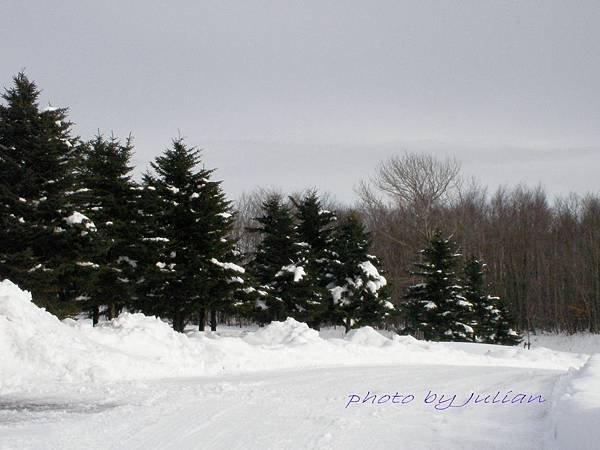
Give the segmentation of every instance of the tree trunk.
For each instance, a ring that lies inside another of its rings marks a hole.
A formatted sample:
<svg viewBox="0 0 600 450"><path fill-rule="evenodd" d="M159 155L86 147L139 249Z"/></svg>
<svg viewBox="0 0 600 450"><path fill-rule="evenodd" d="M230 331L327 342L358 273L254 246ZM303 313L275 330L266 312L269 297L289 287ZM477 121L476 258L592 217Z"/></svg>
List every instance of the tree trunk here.
<svg viewBox="0 0 600 450"><path fill-rule="evenodd" d="M211 309L210 314L210 323L211 331L216 331L217 329L217 313L215 309Z"/></svg>
<svg viewBox="0 0 600 450"><path fill-rule="evenodd" d="M185 324L184 323L184 318L182 313L180 312L176 312L173 317L173 329L178 332L183 332Z"/></svg>
<svg viewBox="0 0 600 450"><path fill-rule="evenodd" d="M111 320L117 317L116 309L116 305L113 303L112 302L109 306L108 311L108 319Z"/></svg>
<svg viewBox="0 0 600 450"><path fill-rule="evenodd" d="M94 306L92 312L93 327L94 326L96 326L98 324L99 320L99 308L98 306Z"/></svg>
<svg viewBox="0 0 600 450"><path fill-rule="evenodd" d="M199 331L205 331L206 317L206 309L204 308L200 308L198 313L198 317Z"/></svg>

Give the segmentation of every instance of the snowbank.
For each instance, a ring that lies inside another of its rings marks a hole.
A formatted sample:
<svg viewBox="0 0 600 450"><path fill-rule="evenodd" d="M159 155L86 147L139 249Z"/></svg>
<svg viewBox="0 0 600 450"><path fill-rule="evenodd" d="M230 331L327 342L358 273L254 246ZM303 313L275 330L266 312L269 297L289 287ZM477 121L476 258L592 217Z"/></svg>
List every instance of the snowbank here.
<svg viewBox="0 0 600 450"><path fill-rule="evenodd" d="M580 370L571 370L558 382L553 394L554 400L549 418L551 422L551 434L548 438L548 448L564 449L569 448L586 449L593 450L599 448L600 434L600 353L592 356Z"/></svg>
<svg viewBox="0 0 600 450"><path fill-rule="evenodd" d="M364 328L350 330L345 337L346 340L350 342L355 344L372 346L377 347L381 347L393 343L393 341L385 337L369 326L363 327Z"/></svg>
<svg viewBox="0 0 600 450"><path fill-rule="evenodd" d="M2 281L0 287L0 393L42 389L52 383L130 380L187 376L198 376L305 367L418 364L476 365L526 367L566 370L570 367L579 367L587 360L587 356L556 352L546 349L527 350L495 346L423 342L410 337L394 336L391 340L369 327L351 331L343 338L324 339L306 325L290 318L283 322L277 322L241 337L225 337L212 333L178 333L158 318L126 313L113 320L92 328L89 321L60 320L31 302L31 296L9 281Z"/></svg>
<svg viewBox="0 0 600 450"><path fill-rule="evenodd" d="M244 339L247 343L258 345L298 345L310 343L315 343L321 340L317 331L313 329L309 328L307 324L298 322L292 318L288 318L283 322L273 322L268 326L258 330L246 336Z"/></svg>

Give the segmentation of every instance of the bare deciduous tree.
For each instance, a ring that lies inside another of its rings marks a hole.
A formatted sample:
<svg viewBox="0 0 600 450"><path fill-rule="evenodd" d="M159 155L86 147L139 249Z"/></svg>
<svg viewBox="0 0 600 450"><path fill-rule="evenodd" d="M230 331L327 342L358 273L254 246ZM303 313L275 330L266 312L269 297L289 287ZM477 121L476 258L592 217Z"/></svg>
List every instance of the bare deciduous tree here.
<svg viewBox="0 0 600 450"><path fill-rule="evenodd" d="M401 155L394 156L380 163L369 184L363 182L359 188L358 192L363 204L368 203L375 204L377 197L373 191L373 187L386 194L393 207L409 211L410 216L414 218L414 227L428 237L432 232L431 221L435 209L445 203L456 194L461 183L460 171L461 167L459 162L452 158L439 159L429 154L413 153L406 152Z"/></svg>

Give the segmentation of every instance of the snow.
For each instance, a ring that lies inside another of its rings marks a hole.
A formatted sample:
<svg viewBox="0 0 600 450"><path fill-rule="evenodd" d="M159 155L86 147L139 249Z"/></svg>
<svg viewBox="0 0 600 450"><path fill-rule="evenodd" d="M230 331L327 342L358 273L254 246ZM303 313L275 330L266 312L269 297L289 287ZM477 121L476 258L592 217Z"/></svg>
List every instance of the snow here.
<svg viewBox="0 0 600 450"><path fill-rule="evenodd" d="M547 447L553 449L572 448L593 449L598 448L600 417L600 354L594 354L580 370L572 370L562 377L556 385L553 394L553 402L550 415L551 427L547 436Z"/></svg>
<svg viewBox="0 0 600 450"><path fill-rule="evenodd" d="M76 266L77 265L81 267L86 267L97 268L101 267L97 264L90 261L79 261L81 262L76 262Z"/></svg>
<svg viewBox="0 0 600 450"><path fill-rule="evenodd" d="M79 224L83 224L88 229L93 230L96 228L94 223L86 216L79 212L75 211L64 220L70 225Z"/></svg>
<svg viewBox="0 0 600 450"><path fill-rule="evenodd" d="M293 264L289 264L291 265L284 266L280 271L276 273L275 277L279 277L286 273L286 272L293 273L293 282L297 282L303 279L306 274L305 269L301 266L297 266Z"/></svg>
<svg viewBox="0 0 600 450"><path fill-rule="evenodd" d="M240 273L245 273L245 269L242 267L236 264L229 262L224 262L226 263L221 262L214 258L212 258L211 261L214 264L226 270L229 270L234 271Z"/></svg>
<svg viewBox="0 0 600 450"><path fill-rule="evenodd" d="M343 293L347 291L346 287L336 286L330 289L329 289L332 295L333 303L336 304L340 303L342 300Z"/></svg>
<svg viewBox="0 0 600 450"><path fill-rule="evenodd" d="M244 341L251 344L269 347L286 345L291 346L303 345L310 343L316 343L320 341L319 332L308 327L305 323L301 323L292 318L288 318L283 322L273 322L268 326L260 329L244 337Z"/></svg>
<svg viewBox="0 0 600 450"><path fill-rule="evenodd" d="M531 343L532 348L539 347L544 347L560 351L590 354L600 353L600 334L584 333L580 333L573 335L569 335L562 333L548 333L540 332L536 334L531 334L529 338Z"/></svg>
<svg viewBox="0 0 600 450"><path fill-rule="evenodd" d="M366 287L373 293L377 292L384 286L386 286L387 282L386 278L380 275L376 267L369 261L365 261L358 265L365 275L372 279L367 282Z"/></svg>
<svg viewBox="0 0 600 450"><path fill-rule="evenodd" d="M354 329L349 331L344 338L346 341L356 344L377 347L382 347L388 345L392 345L393 341L385 337L369 326L358 329Z"/></svg>
<svg viewBox="0 0 600 450"><path fill-rule="evenodd" d="M381 364L398 363L490 365L559 369L582 366L588 356L551 351L546 349L525 350L519 347L507 347L472 344L457 344L389 339L370 328L354 331L345 338L324 339L306 325L289 318L283 322L275 322L243 337L211 337L195 332L184 334L176 333L168 324L157 318L136 314L124 313L116 319L93 328L86 322L61 322L54 316L34 305L28 292L23 291L6 279L0 285L0 328L3 357L0 368L3 374L13 374L2 378L0 392L28 386L34 378L40 383L51 380L60 381L75 381L116 380L191 375L213 375L217 373L331 365ZM370 335L369 342L378 341L377 348L367 345L358 345L356 336ZM300 342L307 345L301 351L295 347Z"/></svg>
<svg viewBox="0 0 600 450"><path fill-rule="evenodd" d="M127 263L129 265L134 268L137 267L137 262L134 260L126 256L119 256L117 259L117 263L119 264L123 262Z"/></svg>
<svg viewBox="0 0 600 450"><path fill-rule="evenodd" d="M149 238L144 238L141 240L145 241L164 242L169 242L171 241L167 238L161 237L147 237Z"/></svg>
<svg viewBox="0 0 600 450"><path fill-rule="evenodd" d="M600 418L600 357L552 350L534 345L531 350L486 344L429 342L364 327L343 335L343 329L316 331L291 318L252 331L227 329L219 333L190 331L180 334L159 318L127 313L93 328L88 320L60 320L32 303L30 294L5 279L0 286L0 448L254 448L522 448L596 448ZM439 411L422 401L429 391L457 396L457 401L464 401L471 392L503 392L543 394L547 403L514 405L489 404ZM388 393L414 394L421 401L411 405L363 404L346 406L350 395L366 395L369 390L380 397Z"/></svg>

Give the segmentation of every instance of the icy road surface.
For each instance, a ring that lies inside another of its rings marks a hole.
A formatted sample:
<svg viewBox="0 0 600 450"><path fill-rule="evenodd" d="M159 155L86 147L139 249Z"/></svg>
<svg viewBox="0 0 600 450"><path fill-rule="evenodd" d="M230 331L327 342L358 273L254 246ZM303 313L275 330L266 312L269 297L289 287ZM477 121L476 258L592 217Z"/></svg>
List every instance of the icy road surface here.
<svg viewBox="0 0 600 450"><path fill-rule="evenodd" d="M519 449L543 448L550 402L525 404L479 404L439 411L421 401L429 390L439 393L457 394L457 400L464 399L473 391L494 394L497 390L541 394L549 401L555 382L564 371L507 367L413 365L397 366L349 367L274 371L237 375L113 383L94 388L89 385L57 386L52 396L0 397L0 448L63 449L180 449L184 448L239 449ZM380 393L412 393L417 398L409 404L354 404L346 408L349 394L363 395L368 391Z"/></svg>

